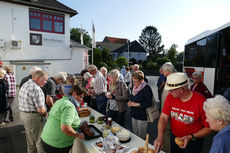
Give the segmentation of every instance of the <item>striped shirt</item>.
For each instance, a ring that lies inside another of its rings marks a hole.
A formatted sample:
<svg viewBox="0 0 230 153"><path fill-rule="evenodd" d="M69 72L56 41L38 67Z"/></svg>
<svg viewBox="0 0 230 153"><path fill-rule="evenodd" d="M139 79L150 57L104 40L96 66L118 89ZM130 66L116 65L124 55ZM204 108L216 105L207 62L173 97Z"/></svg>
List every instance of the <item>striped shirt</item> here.
<svg viewBox="0 0 230 153"><path fill-rule="evenodd" d="M24 83L19 92L18 101L19 99L19 110L22 111L37 111L37 107L41 107L44 106L45 108L45 97L43 92L39 85L34 81L31 78L30 80L25 83Z"/></svg>
<svg viewBox="0 0 230 153"><path fill-rule="evenodd" d="M94 76L94 90L97 96L98 95L99 95L103 93L107 92L106 87L106 82L103 75L102 76L101 72L97 71L97 72Z"/></svg>
<svg viewBox="0 0 230 153"><path fill-rule="evenodd" d="M7 89L6 94L7 92L7 97L15 97L16 95L16 83L14 75L10 74L12 73L8 73L5 75L5 79L7 83Z"/></svg>

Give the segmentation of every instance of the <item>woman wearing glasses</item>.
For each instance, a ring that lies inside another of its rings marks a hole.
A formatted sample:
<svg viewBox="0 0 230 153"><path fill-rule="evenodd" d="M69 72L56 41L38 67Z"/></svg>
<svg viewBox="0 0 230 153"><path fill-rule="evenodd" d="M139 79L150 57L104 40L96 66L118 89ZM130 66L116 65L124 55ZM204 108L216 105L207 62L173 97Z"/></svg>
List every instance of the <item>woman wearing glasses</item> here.
<svg viewBox="0 0 230 153"><path fill-rule="evenodd" d="M44 148L47 153L69 153L69 151L72 147L75 138L83 139L84 137L82 133L75 132L80 126L81 121L79 117L77 111L78 106L79 108L79 104L84 96L86 92L85 88L77 85L74 85L70 90L70 91L67 96L65 96L61 99L55 102L49 114L49 116L45 125L41 136Z"/></svg>
<svg viewBox="0 0 230 153"><path fill-rule="evenodd" d="M204 83L201 81L202 77L201 72L197 72L199 71L195 72L192 74L193 85L191 86L191 90L194 91L195 91L203 95L204 97L209 98L213 97L212 95Z"/></svg>
<svg viewBox="0 0 230 153"><path fill-rule="evenodd" d="M131 107L131 112L132 122L133 132L140 137L144 139L145 139L146 132L147 126L147 119L146 108L152 106L153 93L152 92L151 88L144 80L144 74L143 72L138 70L132 75L132 79L134 87L133 86L132 92L130 96L130 101L128 102L128 106Z"/></svg>

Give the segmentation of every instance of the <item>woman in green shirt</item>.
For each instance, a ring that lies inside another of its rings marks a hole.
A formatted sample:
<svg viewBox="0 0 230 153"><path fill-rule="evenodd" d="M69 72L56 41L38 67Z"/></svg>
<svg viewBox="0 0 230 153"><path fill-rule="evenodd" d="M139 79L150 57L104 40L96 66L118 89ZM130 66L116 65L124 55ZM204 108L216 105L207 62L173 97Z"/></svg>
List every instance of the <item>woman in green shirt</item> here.
<svg viewBox="0 0 230 153"><path fill-rule="evenodd" d="M78 115L77 110L78 105L79 107L79 102L81 102L86 92L85 88L82 87L77 85L74 85L71 89L68 95L59 100L55 102L50 111L49 116L45 125L42 132L41 136L44 148L47 153L68 153L72 146L75 138L84 139L84 137L82 133L75 132L80 126L81 121Z"/></svg>

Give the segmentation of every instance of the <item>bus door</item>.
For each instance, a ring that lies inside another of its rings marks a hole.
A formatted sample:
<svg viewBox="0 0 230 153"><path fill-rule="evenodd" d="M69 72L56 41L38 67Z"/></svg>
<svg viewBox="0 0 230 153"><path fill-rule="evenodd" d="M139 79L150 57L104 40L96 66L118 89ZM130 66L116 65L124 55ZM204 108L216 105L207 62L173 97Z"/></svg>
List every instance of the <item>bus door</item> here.
<svg viewBox="0 0 230 153"><path fill-rule="evenodd" d="M217 75L218 80L216 80L218 85L220 86L222 92L228 87L230 87L230 28L227 28L220 32L220 54L219 64L218 70L219 68L219 73Z"/></svg>

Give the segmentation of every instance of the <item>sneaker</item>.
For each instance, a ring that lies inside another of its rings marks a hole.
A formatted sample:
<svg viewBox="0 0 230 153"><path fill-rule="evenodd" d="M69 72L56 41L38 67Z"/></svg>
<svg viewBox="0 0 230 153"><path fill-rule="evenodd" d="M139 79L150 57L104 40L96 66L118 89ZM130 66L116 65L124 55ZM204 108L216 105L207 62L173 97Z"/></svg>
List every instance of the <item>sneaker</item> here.
<svg viewBox="0 0 230 153"><path fill-rule="evenodd" d="M9 124L7 123L6 123L5 121L1 123L0 126L5 126Z"/></svg>
<svg viewBox="0 0 230 153"><path fill-rule="evenodd" d="M9 121L8 120L4 120L5 123L9 123Z"/></svg>

